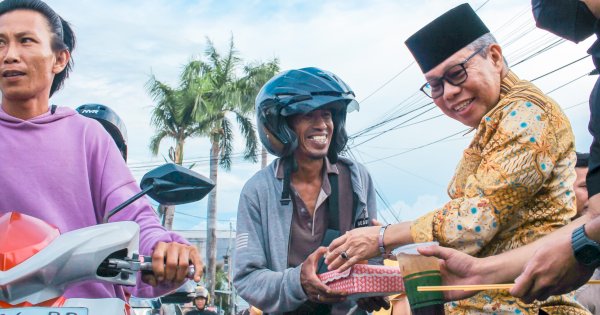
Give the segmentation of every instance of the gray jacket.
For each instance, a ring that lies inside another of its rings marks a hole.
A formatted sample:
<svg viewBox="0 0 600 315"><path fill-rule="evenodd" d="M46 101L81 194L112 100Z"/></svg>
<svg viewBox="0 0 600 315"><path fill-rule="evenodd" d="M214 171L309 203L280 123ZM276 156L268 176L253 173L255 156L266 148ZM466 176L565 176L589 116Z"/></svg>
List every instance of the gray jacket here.
<svg viewBox="0 0 600 315"><path fill-rule="evenodd" d="M270 314L276 314L295 310L307 300L307 296L303 290L300 281L300 275L301 265L294 268L288 268L287 260L293 207L291 203L284 207L280 203L283 181L276 178L277 159L267 167L257 173L247 182L242 190L238 208L234 273L233 281L238 294L249 303ZM353 190L358 197L355 217L369 220L376 218L376 200L375 189L370 176L365 167L346 158L340 157L339 161L349 166Z"/></svg>

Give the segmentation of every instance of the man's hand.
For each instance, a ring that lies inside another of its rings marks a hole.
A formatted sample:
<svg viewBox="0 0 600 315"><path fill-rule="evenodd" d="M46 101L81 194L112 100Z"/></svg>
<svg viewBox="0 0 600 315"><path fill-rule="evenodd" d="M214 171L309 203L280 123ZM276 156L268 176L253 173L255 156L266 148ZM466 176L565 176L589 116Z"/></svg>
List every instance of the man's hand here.
<svg viewBox="0 0 600 315"><path fill-rule="evenodd" d="M380 310L382 308L386 309L386 310L390 308L390 303L387 297L377 296L379 297L362 298L357 300L357 303L358 307L370 313L371 312Z"/></svg>
<svg viewBox="0 0 600 315"><path fill-rule="evenodd" d="M142 278L143 281L153 286L164 283L169 284L175 284L182 283L186 278L190 261L195 268L195 272L193 277L194 281L199 282L202 274L203 266L199 252L195 246L182 244L173 242L170 243L160 242L156 245L152 255L152 262L153 274L144 275Z"/></svg>
<svg viewBox="0 0 600 315"><path fill-rule="evenodd" d="M586 267L580 264L575 260L571 246L571 240L570 235L566 235L549 246L538 249L531 260L527 264L523 272L515 281L515 285L510 291L510 295L521 298L525 303L530 303L535 300L544 301L550 296L569 292L584 284L593 274L594 269Z"/></svg>
<svg viewBox="0 0 600 315"><path fill-rule="evenodd" d="M319 247L315 252L308 256L302 264L301 269L300 279L302 287L310 300L316 302L330 304L337 303L345 301L347 293L333 290L321 282L316 273L319 260L327 251L327 248L323 247Z"/></svg>
<svg viewBox="0 0 600 315"><path fill-rule="evenodd" d="M332 241L328 248L327 256L325 261L329 270L333 270L337 269L339 272L343 272L355 264L380 255L378 242L380 227L378 226L358 228L348 231L343 235Z"/></svg>
<svg viewBox="0 0 600 315"><path fill-rule="evenodd" d="M486 284L485 273L478 268L482 264L480 258L476 258L454 249L433 245L435 246L422 247L418 248L419 253L424 256L434 256L440 259L440 269L442 277L442 281L444 285L459 285ZM449 301L463 299L475 295L477 291L461 291L444 291L444 298Z"/></svg>

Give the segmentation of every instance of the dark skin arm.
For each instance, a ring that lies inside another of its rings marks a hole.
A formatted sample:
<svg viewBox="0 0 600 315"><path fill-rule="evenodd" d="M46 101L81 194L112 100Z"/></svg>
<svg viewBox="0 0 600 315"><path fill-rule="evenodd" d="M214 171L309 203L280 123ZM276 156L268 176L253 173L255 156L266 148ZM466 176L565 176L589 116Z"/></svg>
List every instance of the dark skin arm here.
<svg viewBox="0 0 600 315"><path fill-rule="evenodd" d="M534 256L527 264L523 272L515 281L515 285L510 291L512 295L519 297L526 302L530 302L534 300L544 300L549 296L568 292L581 286L590 278L594 271L594 268L584 266L577 262L573 254L571 243L571 233L565 233L559 236L551 243L536 250ZM585 232L588 237L598 242L600 241L600 198L600 194L596 194L588 200L588 213L583 217L588 217L585 224Z"/></svg>
<svg viewBox="0 0 600 315"><path fill-rule="evenodd" d="M444 285L459 285L509 283L516 279L516 285L511 290L511 294L530 302L534 299L542 300L550 295L568 292L587 280L589 271L582 268L575 263L570 245L570 236L574 229L591 220L600 224L600 194L590 199L589 210L586 214L558 230L532 243L499 255L482 258L476 258L453 249L436 246L418 249L422 255L439 257L441 261L441 271ZM454 300L461 299L474 295L476 291L449 291L444 293L447 300Z"/></svg>

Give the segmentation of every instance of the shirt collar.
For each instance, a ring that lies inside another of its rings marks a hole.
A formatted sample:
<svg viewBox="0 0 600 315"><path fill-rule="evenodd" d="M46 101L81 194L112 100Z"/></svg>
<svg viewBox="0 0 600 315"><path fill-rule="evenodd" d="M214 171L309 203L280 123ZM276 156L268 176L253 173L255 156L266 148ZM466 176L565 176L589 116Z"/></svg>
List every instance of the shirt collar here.
<svg viewBox="0 0 600 315"><path fill-rule="evenodd" d="M324 174L324 178L328 178L327 177L326 175L331 174L339 174L339 170L338 169L337 164L331 164L327 157L325 157L324 160L324 167L325 165L323 176ZM284 175L283 161L281 158L277 160L276 171L276 178L279 179L283 179ZM328 185L329 185L329 181L327 180Z"/></svg>
<svg viewBox="0 0 600 315"><path fill-rule="evenodd" d="M513 72L509 70L507 75L502 79L500 89L500 99L503 99L507 94L520 80L518 76Z"/></svg>

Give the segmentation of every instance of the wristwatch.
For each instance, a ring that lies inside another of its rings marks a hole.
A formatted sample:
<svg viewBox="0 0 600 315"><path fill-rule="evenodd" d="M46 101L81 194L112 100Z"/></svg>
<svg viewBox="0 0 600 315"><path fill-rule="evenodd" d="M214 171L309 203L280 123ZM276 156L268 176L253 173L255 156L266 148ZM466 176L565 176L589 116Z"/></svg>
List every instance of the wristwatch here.
<svg viewBox="0 0 600 315"><path fill-rule="evenodd" d="M597 242L587 237L585 233L585 225L584 225L574 230L572 234L571 242L574 255L577 261L582 264L589 267L596 267L600 266L600 244Z"/></svg>

